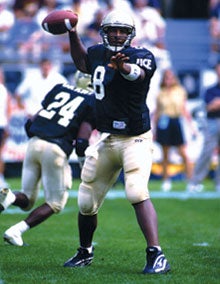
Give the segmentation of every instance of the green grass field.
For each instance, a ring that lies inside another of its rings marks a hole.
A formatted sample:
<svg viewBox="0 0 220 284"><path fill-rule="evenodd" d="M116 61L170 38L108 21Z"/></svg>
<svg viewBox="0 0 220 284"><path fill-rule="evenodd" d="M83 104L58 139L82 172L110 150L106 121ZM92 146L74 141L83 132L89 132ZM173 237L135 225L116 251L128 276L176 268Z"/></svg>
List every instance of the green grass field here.
<svg viewBox="0 0 220 284"><path fill-rule="evenodd" d="M145 242L137 224L132 206L123 198L111 199L107 198L99 214L99 225L94 237L95 257L92 265L85 268L72 269L63 267L63 263L74 254L78 246L77 215L77 203L75 197L70 198L64 211L58 215L52 217L37 227L30 230L23 235L25 241L30 246L20 247L15 247L0 241L0 284L50 283L107 284L170 283L179 284L183 283L208 284L220 283L220 195L205 195L213 192L212 183L209 179L206 183L207 191L190 197L172 194L159 194L160 181L150 181L150 187L152 194L152 199L158 214L160 242L164 252L170 263L172 272L166 275L142 275L141 271L145 263ZM11 207L0 216L1 220L1 235L10 226L24 218L28 215L15 207ZM180 193L184 191L186 185L181 182L174 182L175 192ZM9 182L12 189L18 189L20 185L20 179L10 179ZM74 181L72 192L76 192L78 181ZM123 187L119 183L114 189L117 193ZM41 198L37 204L42 202Z"/></svg>

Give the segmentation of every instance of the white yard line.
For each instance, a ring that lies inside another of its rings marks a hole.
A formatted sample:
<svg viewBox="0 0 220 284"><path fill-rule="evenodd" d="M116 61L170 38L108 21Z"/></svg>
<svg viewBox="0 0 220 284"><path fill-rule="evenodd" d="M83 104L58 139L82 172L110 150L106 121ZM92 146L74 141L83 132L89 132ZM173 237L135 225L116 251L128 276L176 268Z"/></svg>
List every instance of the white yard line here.
<svg viewBox="0 0 220 284"><path fill-rule="evenodd" d="M154 191L150 192L152 200L153 199L177 199L181 200L196 199L204 199L208 200L213 199L219 199L220 197L220 193L218 192L202 192L198 193L178 192L173 191L167 192L152 192ZM125 194L124 190L115 190L113 189L108 192L106 199L121 199L125 198ZM8 208L5 212L3 210L2 214L19 214L17 213L23 214L27 214L27 212L23 211L17 207L10 206L12 207ZM69 193L69 197L72 198L76 198L77 196L77 191L75 190L70 190ZM40 191L39 197L43 197L43 191ZM70 210L64 209L64 213Z"/></svg>

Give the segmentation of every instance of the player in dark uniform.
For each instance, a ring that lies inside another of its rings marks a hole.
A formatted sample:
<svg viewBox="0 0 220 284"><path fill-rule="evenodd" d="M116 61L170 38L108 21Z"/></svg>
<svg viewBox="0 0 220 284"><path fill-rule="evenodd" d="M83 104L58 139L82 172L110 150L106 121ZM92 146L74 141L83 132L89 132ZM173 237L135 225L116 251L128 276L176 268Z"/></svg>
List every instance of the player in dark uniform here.
<svg viewBox="0 0 220 284"><path fill-rule="evenodd" d="M77 34L76 27L69 32L72 58L78 70L91 74L96 97L96 108L97 128L102 134L99 142L89 147L86 152L86 158L81 175L82 181L80 185L78 197L79 211L78 220L80 240L80 246L77 253L64 264L65 267L85 266L91 263L94 256L92 242L93 235L97 225L97 213L108 191L116 181L121 170L124 170L126 196L134 208L138 222L147 242L146 257L147 263L142 273L165 273L171 269L159 245L158 237L157 216L148 192L148 184L152 163L152 137L149 112L146 102L146 98L152 76L156 68L154 56L150 51L144 48L137 48L129 46L135 34L135 27L132 17L120 11L111 11L103 20L101 27L101 32L103 43L91 47L86 50Z"/></svg>
<svg viewBox="0 0 220 284"><path fill-rule="evenodd" d="M68 158L75 146L77 155L83 156L84 152L88 145L88 140L92 131L95 126L94 111L94 94L86 90L74 87L67 84L58 84L47 94L42 102L43 107L32 120L28 120L25 126L29 139L22 170L22 188L21 192L14 192L7 188L0 189L0 207L1 211L6 209L11 204L19 207L23 210L29 210L34 206L39 190L40 180L44 189L45 203L33 210L26 219L18 223L6 230L3 237L8 242L13 245L23 246L22 234L29 229L39 224L55 213L59 213L64 207L68 198L68 191L72 186L72 179L71 168L68 162Z"/></svg>

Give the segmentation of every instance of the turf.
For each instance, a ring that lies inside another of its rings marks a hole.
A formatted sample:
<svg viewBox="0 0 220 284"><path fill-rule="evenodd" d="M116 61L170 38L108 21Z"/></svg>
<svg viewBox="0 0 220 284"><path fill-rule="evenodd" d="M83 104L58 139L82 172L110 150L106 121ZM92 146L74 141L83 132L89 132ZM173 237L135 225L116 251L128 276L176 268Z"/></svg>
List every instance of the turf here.
<svg viewBox="0 0 220 284"><path fill-rule="evenodd" d="M187 199L163 197L152 199L158 214L160 243L170 263L172 271L166 275L142 275L141 271L145 263L145 242L136 222L134 211L130 205L124 198L112 199L106 199L99 213L99 225L94 237L95 257L92 265L85 268L72 269L63 267L63 263L74 254L78 246L77 215L77 205L76 198L70 198L64 211L60 214L52 217L37 227L30 230L24 234L24 241L30 245L23 247L16 247L0 242L0 284L7 284L16 283L20 284L31 283L65 283L116 284L121 283L125 284L152 283L192 283L217 284L220 280L220 232L219 209L220 196L215 198L203 199L200 194L196 197ZM1 235L11 225L23 219L27 214L11 206L7 211L1 214ZM20 179L12 179L8 181L12 188L20 188ZM152 181L149 187L154 191L159 192L160 181ZM181 182L174 182L175 190L180 193L186 186ZM207 189L212 192L212 182L206 181ZM114 189L118 190L123 188L121 184L117 184ZM74 181L74 190L78 185L78 181ZM41 198L38 203L42 202Z"/></svg>

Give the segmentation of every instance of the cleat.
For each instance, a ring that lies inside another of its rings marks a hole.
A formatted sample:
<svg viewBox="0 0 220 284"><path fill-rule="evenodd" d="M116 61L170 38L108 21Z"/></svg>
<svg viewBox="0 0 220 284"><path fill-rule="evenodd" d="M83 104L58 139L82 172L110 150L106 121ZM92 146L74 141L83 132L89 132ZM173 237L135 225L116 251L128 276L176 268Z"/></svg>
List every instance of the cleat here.
<svg viewBox="0 0 220 284"><path fill-rule="evenodd" d="M82 267L90 265L93 259L94 255L93 250L94 252L94 248L93 248L91 253L90 254L86 248L77 248L78 252L71 258L64 263L64 267Z"/></svg>
<svg viewBox="0 0 220 284"><path fill-rule="evenodd" d="M9 191L9 189L7 188L2 188L0 191L0 203L2 206L4 208L2 204L2 202L3 204L5 200Z"/></svg>
<svg viewBox="0 0 220 284"><path fill-rule="evenodd" d="M162 251L160 251L155 247L149 247L146 249L147 257L146 255L147 263L143 271L143 274L162 274L166 273L170 271L170 266Z"/></svg>
<svg viewBox="0 0 220 284"><path fill-rule="evenodd" d="M11 189L7 188L2 188L0 191L0 212L4 210L15 201L15 196L12 192Z"/></svg>
<svg viewBox="0 0 220 284"><path fill-rule="evenodd" d="M7 230L6 230L3 236L4 241L12 245L17 246L22 246L24 245L23 240L21 236L21 232L17 230L12 227L11 227Z"/></svg>

